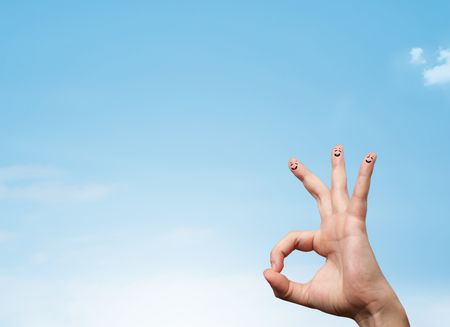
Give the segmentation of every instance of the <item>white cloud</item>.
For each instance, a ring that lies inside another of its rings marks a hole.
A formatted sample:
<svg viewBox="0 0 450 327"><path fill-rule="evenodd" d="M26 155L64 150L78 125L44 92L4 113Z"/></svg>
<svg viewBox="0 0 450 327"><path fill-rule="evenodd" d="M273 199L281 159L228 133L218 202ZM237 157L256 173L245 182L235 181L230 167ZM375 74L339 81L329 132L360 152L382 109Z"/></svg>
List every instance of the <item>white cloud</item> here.
<svg viewBox="0 0 450 327"><path fill-rule="evenodd" d="M328 315L275 299L261 272L253 274L247 274L211 276L189 272L181 272L162 275L140 280L114 281L101 278L84 283L74 282L63 283L59 282L51 283L34 282L9 279L0 282L0 325L3 321L1 317L13 317L12 321L14 326L79 327L142 327L208 327L212 326L223 327L245 327L252 326L271 327L280 325L291 327L302 325L309 326L333 326L342 327L355 325L349 320Z"/></svg>
<svg viewBox="0 0 450 327"><path fill-rule="evenodd" d="M450 83L450 49L444 49L440 50L438 60L439 64L436 65L428 69L425 69L423 73L425 85L433 85Z"/></svg>
<svg viewBox="0 0 450 327"><path fill-rule="evenodd" d="M226 257L217 252L217 238L220 244L220 233L207 227L181 226L151 239L149 244L137 242L146 253L139 255L135 263L127 261L120 252L110 251L95 253L95 247L81 247L79 254L82 258L82 265L89 267L89 273L75 273L71 279L51 278L39 280L34 274L21 278L0 278L0 326L65 327L146 327L150 326L161 327L247 327L251 326L266 327L281 326L286 327L309 326L323 327L327 326L348 327L356 325L351 320L333 316L276 299L262 274L263 267L239 272L239 267L233 266L232 271L212 269L215 261L227 261ZM407 308L415 314L412 325L439 326L439 322L429 324L431 314L436 315L443 314L446 303L450 304L450 299L436 296L434 301L424 301L424 294L416 298L412 297ZM313 264L289 264L284 271L287 275L300 281L308 280L314 273L321 262ZM109 255L119 256L120 266L116 268L99 269L88 260L89 254L94 256L92 262L103 260L110 261ZM45 252L37 252L31 258L33 264L43 266L54 264L56 259ZM125 248L127 258L134 255L129 243L118 240L118 246ZM191 266L182 263L180 258L201 257ZM143 262L143 256L151 258L152 265L146 266ZM69 253L64 255L70 262L79 260ZM443 302L442 310L432 305L437 302ZM170 259L166 263L156 253ZM131 266L131 273L121 266ZM210 254L212 248L216 254Z"/></svg>
<svg viewBox="0 0 450 327"><path fill-rule="evenodd" d="M273 295L260 272L232 274L213 276L207 274L182 271L150 276L145 279L109 280L103 276L87 281L43 281L21 280L13 278L0 278L0 324L6 324L3 317L10 317L7 321L14 326L53 327L65 326L70 327L142 327L154 326L161 327L222 327L229 326L238 327L259 326L264 327L283 326L287 327L306 326L315 326L319 327L332 326L343 327L356 325L351 320L333 316L278 300ZM402 298L413 326L441 326L450 305L450 297L442 293L418 292Z"/></svg>
<svg viewBox="0 0 450 327"><path fill-rule="evenodd" d="M104 185L95 184L77 185L67 185L60 183L38 183L40 184L25 186L10 186L0 185L0 199L30 200L44 202L80 202L100 200L110 193L110 188Z"/></svg>
<svg viewBox="0 0 450 327"><path fill-rule="evenodd" d="M46 167L30 165L15 165L0 168L0 199L25 200L29 200L43 202L75 202L96 201L102 199L112 191L110 186L94 183L77 184L71 183L65 181L63 172L62 171Z"/></svg>
<svg viewBox="0 0 450 327"><path fill-rule="evenodd" d="M419 65L421 64L425 64L426 62L425 58L423 56L423 49L421 48L412 48L410 51L410 63Z"/></svg>

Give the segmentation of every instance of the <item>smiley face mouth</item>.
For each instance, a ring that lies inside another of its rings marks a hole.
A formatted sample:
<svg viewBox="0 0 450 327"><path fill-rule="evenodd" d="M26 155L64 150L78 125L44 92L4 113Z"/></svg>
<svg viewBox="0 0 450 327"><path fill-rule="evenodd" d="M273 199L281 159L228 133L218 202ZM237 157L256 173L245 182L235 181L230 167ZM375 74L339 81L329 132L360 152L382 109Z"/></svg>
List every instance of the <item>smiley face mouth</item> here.
<svg viewBox="0 0 450 327"><path fill-rule="evenodd" d="M334 155L336 157L338 157L342 154L339 152L335 152Z"/></svg>
<svg viewBox="0 0 450 327"><path fill-rule="evenodd" d="M296 170L298 168L298 164L296 163L291 163L290 166L291 170Z"/></svg>
<svg viewBox="0 0 450 327"><path fill-rule="evenodd" d="M368 156L367 156L365 160L366 163L370 163L373 162L373 161L375 158L376 157Z"/></svg>

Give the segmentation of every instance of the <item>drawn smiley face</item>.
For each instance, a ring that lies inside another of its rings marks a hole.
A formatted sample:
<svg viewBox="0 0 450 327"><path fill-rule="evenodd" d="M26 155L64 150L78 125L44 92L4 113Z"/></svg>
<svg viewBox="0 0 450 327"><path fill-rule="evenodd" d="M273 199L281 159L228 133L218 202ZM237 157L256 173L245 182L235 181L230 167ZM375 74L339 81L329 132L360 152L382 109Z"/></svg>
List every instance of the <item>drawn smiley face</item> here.
<svg viewBox="0 0 450 327"><path fill-rule="evenodd" d="M372 154L368 154L365 158L365 162L369 164L373 162L375 158L376 157Z"/></svg>
<svg viewBox="0 0 450 327"><path fill-rule="evenodd" d="M340 157L342 153L342 150L343 152L342 146L336 146L333 150L333 155L336 157Z"/></svg>
<svg viewBox="0 0 450 327"><path fill-rule="evenodd" d="M289 168L293 171L297 170L299 166L299 162L297 161L290 161L289 164Z"/></svg>

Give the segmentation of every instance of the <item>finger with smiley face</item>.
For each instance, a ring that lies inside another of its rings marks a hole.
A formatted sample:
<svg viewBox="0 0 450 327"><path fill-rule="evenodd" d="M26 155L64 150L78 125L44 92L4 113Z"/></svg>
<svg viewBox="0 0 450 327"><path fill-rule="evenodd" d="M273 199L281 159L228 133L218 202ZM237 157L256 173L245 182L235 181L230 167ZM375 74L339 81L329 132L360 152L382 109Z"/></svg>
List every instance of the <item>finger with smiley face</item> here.
<svg viewBox="0 0 450 327"><path fill-rule="evenodd" d="M331 158L332 164L331 193L333 210L333 211L338 212L344 212L348 204L347 178L346 173L344 155L344 149L343 145L339 144L332 148Z"/></svg>
<svg viewBox="0 0 450 327"><path fill-rule="evenodd" d="M288 163L289 165L290 170L294 172L295 171L298 169L299 169L300 163L297 159L293 158L291 159L290 159Z"/></svg>
<svg viewBox="0 0 450 327"><path fill-rule="evenodd" d="M339 144L335 146L332 151L333 155L333 157L340 158L343 153L343 145Z"/></svg>
<svg viewBox="0 0 450 327"><path fill-rule="evenodd" d="M367 210L367 201L370 185L371 178L374 168L375 163L377 158L377 154L373 152L369 152L364 158L361 164L359 173L350 204L349 209L350 213L358 217L365 217Z"/></svg>
<svg viewBox="0 0 450 327"><path fill-rule="evenodd" d="M300 169L301 163L294 157L292 157L288 162L288 166L291 171L295 175L300 179L301 175L302 176L304 175L300 173Z"/></svg>
<svg viewBox="0 0 450 327"><path fill-rule="evenodd" d="M294 157L293 157L288 161L288 166L291 172L302 182L304 186L307 190L317 201L319 209L322 217L331 215L331 209L330 192L327 186L307 168Z"/></svg>
<svg viewBox="0 0 450 327"><path fill-rule="evenodd" d="M365 161L368 165L369 164L375 161L376 157L376 154L374 153L370 153L365 157Z"/></svg>

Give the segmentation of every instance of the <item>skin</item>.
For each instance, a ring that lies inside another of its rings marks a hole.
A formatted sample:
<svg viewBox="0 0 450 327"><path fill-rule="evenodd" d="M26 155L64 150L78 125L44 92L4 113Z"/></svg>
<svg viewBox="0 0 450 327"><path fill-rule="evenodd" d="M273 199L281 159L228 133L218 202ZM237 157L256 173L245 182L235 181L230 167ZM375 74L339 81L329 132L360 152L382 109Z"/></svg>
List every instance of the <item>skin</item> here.
<svg viewBox="0 0 450 327"><path fill-rule="evenodd" d="M287 234L273 249L270 255L271 268L264 271L264 276L272 288L276 297L304 306L317 309L327 313L353 319L361 326L410 326L406 313L398 298L381 271L369 242L366 227L367 201L371 177L376 160L376 153L368 153L362 161L357 180L352 196L348 195L343 145L336 145L331 152L332 173L331 190L295 157L289 160L289 168L316 200L321 218L320 229L315 231L294 231ZM310 281L304 284L292 281L282 274L284 259L294 250L313 251L326 258L326 262Z"/></svg>

